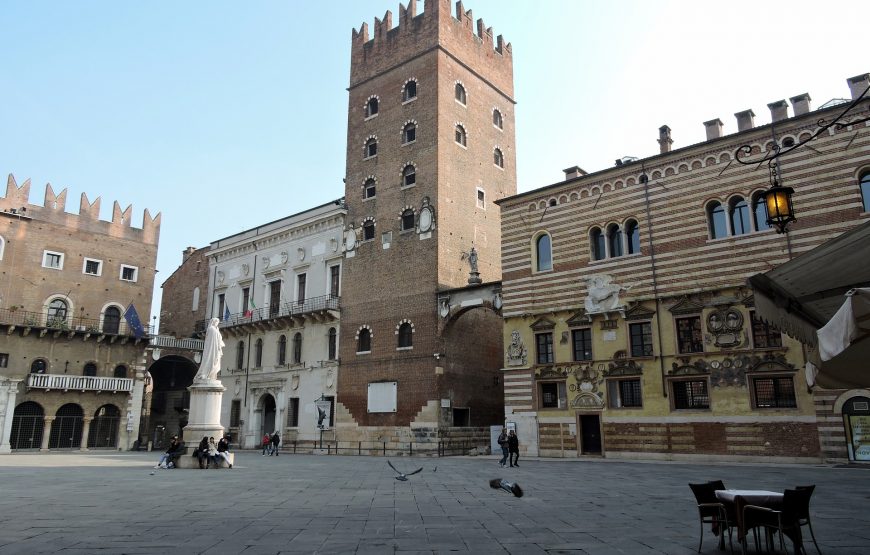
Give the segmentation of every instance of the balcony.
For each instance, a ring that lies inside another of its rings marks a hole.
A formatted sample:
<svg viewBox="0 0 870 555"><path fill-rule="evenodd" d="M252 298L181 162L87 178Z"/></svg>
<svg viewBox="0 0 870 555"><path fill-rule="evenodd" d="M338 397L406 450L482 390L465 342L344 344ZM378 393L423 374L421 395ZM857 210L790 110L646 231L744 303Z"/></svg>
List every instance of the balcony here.
<svg viewBox="0 0 870 555"><path fill-rule="evenodd" d="M151 336L149 344L151 347L170 348L182 350L198 351L202 351L204 346L204 340L191 338L178 338L170 336L165 336L160 335L156 336Z"/></svg>
<svg viewBox="0 0 870 555"><path fill-rule="evenodd" d="M25 336L36 332L40 338L50 334L54 339L64 334L71 338L76 335L84 336L85 340L93 336L98 342L108 338L110 344L120 340L123 344L135 337L135 333L123 318L116 320L105 319L102 323L99 319L67 316L59 316L55 313L26 311L20 309L6 308L0 310L0 326L7 326L6 333L10 335L19 328ZM143 326L146 341L150 331L150 326Z"/></svg>
<svg viewBox="0 0 870 555"><path fill-rule="evenodd" d="M289 326L301 326L307 322L318 323L324 323L337 320L339 315L340 305L340 297L328 295L304 299L303 303L295 301L233 314L221 321L220 327L235 335L251 332L264 331L283 328ZM198 321L195 328L197 333L203 333L208 323L208 319Z"/></svg>
<svg viewBox="0 0 870 555"><path fill-rule="evenodd" d="M100 377L46 374L28 374L27 386L30 389L37 389L47 391L56 390L65 391L77 391L84 392L89 391L119 393L117 392L129 393L133 391L134 380L130 378Z"/></svg>

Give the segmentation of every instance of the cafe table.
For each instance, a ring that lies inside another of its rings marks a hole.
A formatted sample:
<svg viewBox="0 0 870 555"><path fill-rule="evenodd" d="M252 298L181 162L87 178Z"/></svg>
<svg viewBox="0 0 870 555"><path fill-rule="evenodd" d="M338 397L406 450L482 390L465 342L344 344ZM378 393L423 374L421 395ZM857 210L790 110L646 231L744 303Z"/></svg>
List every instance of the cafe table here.
<svg viewBox="0 0 870 555"><path fill-rule="evenodd" d="M745 549L747 532L743 519L743 510L746 505L753 505L781 511L784 493L764 490L749 490L727 489L715 491L716 498L723 504L728 515L729 521L736 524L738 540ZM799 539L791 538L795 543L795 549L799 550Z"/></svg>

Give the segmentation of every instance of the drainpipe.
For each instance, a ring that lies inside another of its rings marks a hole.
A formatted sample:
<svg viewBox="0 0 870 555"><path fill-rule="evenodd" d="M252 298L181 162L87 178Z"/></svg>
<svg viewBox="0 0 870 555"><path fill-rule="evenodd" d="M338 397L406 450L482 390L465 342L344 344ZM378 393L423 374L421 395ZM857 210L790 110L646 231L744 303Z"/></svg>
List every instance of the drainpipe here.
<svg viewBox="0 0 870 555"><path fill-rule="evenodd" d="M650 253L650 258L653 290L656 307L656 323L659 353L659 363L663 397L668 397L665 375L664 357L661 328L660 303L657 279L657 274L653 236L651 222L648 178L643 167L643 172L640 178L644 186L644 195L648 242L648 246Z"/></svg>
<svg viewBox="0 0 870 555"><path fill-rule="evenodd" d="M254 295L256 290L256 280L257 256L256 252L257 250L256 241L253 246L255 251L251 288L251 295ZM245 370L245 389L243 401L243 406L247 406L248 385L249 369L249 363ZM250 332L248 335L248 357L250 357Z"/></svg>

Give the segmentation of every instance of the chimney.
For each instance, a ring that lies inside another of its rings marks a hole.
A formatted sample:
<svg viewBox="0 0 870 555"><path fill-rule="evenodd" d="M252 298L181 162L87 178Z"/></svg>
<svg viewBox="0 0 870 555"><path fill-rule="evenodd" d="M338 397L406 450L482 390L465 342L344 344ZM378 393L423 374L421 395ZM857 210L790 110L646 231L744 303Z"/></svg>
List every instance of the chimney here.
<svg viewBox="0 0 870 555"><path fill-rule="evenodd" d="M658 142L660 146L660 153L664 154L671 151L671 146L673 142L671 138L671 129L666 125L664 125L659 128L659 137Z"/></svg>
<svg viewBox="0 0 870 555"><path fill-rule="evenodd" d="M780 100L770 103L767 105L770 110L771 114L772 122L777 122L788 118L788 105L785 100Z"/></svg>
<svg viewBox="0 0 870 555"><path fill-rule="evenodd" d="M793 97L789 99L792 105L794 117L811 112L811 107L810 103L811 99L808 93L804 93Z"/></svg>
<svg viewBox="0 0 870 555"><path fill-rule="evenodd" d="M723 130L723 122L718 118L705 122L704 123L706 130L706 134L707 140L715 139L721 137Z"/></svg>
<svg viewBox="0 0 870 555"><path fill-rule="evenodd" d="M755 115L753 110L749 109L734 114L737 120L738 132L740 132L754 128L754 119Z"/></svg>
<svg viewBox="0 0 870 555"><path fill-rule="evenodd" d="M857 99L870 85L870 73L865 73L865 74L857 76L847 79L847 80L851 93L852 100Z"/></svg>
<svg viewBox="0 0 870 555"><path fill-rule="evenodd" d="M567 168L563 170L565 174L565 180L568 181L568 180L580 177L587 175L587 172L578 166L572 166L574 167Z"/></svg>
<svg viewBox="0 0 870 555"><path fill-rule="evenodd" d="M183 262L186 262L190 257L196 250L196 248L192 246L188 246L183 252Z"/></svg>

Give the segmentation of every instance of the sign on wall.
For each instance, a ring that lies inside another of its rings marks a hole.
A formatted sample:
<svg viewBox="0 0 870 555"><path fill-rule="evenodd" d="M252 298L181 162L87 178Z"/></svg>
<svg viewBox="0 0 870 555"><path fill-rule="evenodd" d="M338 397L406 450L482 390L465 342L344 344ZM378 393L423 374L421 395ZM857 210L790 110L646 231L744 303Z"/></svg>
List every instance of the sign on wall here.
<svg viewBox="0 0 870 555"><path fill-rule="evenodd" d="M393 413L397 412L397 382L377 382L368 384L368 413Z"/></svg>

